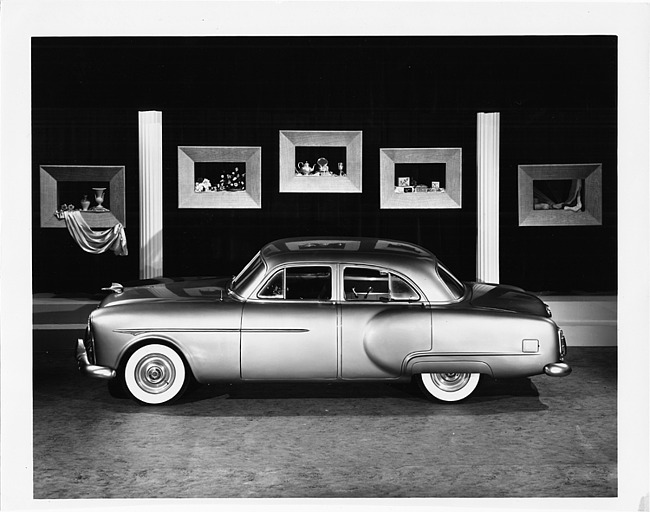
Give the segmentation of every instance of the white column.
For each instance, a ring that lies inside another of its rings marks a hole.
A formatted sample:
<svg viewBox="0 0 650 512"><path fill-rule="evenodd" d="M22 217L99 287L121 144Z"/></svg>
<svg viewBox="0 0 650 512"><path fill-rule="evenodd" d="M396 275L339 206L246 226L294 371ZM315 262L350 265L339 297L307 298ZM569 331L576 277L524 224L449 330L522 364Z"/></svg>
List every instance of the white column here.
<svg viewBox="0 0 650 512"><path fill-rule="evenodd" d="M477 281L488 283L498 283L500 278L499 273L499 154L500 132L500 113L477 113L477 162L478 180L477 194L478 202Z"/></svg>
<svg viewBox="0 0 650 512"><path fill-rule="evenodd" d="M140 243L140 279L146 279L163 275L163 220L162 197L162 112L156 111L139 112L139 181Z"/></svg>

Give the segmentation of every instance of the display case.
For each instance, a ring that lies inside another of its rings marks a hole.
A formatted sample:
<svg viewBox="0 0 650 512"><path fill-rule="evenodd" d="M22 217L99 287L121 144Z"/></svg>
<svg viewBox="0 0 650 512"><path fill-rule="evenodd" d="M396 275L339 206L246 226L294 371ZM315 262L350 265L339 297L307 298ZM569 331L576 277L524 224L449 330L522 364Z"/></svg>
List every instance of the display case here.
<svg viewBox="0 0 650 512"><path fill-rule="evenodd" d="M54 214L64 205L81 211L83 218L91 228L110 228L119 223L126 227L125 202L125 166L46 165L40 165L40 227L45 228L66 228L66 224Z"/></svg>
<svg viewBox="0 0 650 512"><path fill-rule="evenodd" d="M591 164L556 164L518 165L518 190L519 226L578 226L602 225L602 163Z"/></svg>
<svg viewBox="0 0 650 512"><path fill-rule="evenodd" d="M261 209L261 147L179 146L178 151L178 208L251 209Z"/></svg>
<svg viewBox="0 0 650 512"><path fill-rule="evenodd" d="M462 148L381 148L380 153L380 208L385 209L453 209L462 207Z"/></svg>
<svg viewBox="0 0 650 512"><path fill-rule="evenodd" d="M282 130L279 136L280 167L279 183L280 192L317 193L362 193L362 131L302 131Z"/></svg>

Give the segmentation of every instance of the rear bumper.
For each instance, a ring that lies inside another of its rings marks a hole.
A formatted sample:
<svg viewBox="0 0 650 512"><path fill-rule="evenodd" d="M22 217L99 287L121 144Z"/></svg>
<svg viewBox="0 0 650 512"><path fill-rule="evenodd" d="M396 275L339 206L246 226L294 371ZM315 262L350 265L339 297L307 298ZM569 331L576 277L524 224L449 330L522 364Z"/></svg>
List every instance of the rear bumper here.
<svg viewBox="0 0 650 512"><path fill-rule="evenodd" d="M84 374L91 377L105 379L113 379L116 375L116 371L108 367L101 366L90 364L84 343L82 339L77 339L76 357L79 370Z"/></svg>
<svg viewBox="0 0 650 512"><path fill-rule="evenodd" d="M572 368L567 364L563 362L558 362L554 363L550 363L544 367L544 373L549 376L558 377L563 377L567 376L572 372Z"/></svg>

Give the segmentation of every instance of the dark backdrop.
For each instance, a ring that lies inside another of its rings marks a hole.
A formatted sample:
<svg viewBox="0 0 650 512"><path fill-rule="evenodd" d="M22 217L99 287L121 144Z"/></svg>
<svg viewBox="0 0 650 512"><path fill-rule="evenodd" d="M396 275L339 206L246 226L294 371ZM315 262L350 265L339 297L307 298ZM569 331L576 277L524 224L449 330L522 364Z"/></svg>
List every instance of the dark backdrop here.
<svg viewBox="0 0 650 512"><path fill-rule="evenodd" d="M476 112L501 112L500 186L501 281L540 291L571 293L615 293L617 286L616 166L617 158L617 39L612 36L528 37L218 37L192 38L34 38L32 54L33 156L32 171L33 291L91 293L113 281L127 282L138 278L138 111L155 109L163 112L164 271L167 276L235 274L263 243L279 237L304 235L379 236L413 241L432 250L464 280L476 277ZM130 256L84 254L64 229L40 229L38 167L42 165L126 165L127 234ZM603 225L592 227L517 227L517 168L518 164L603 163ZM178 146L262 146L262 208L249 210L177 209L177 150ZM279 130L363 130L363 194L279 194ZM379 205L379 151L383 147L462 147L462 210L380 210Z"/></svg>

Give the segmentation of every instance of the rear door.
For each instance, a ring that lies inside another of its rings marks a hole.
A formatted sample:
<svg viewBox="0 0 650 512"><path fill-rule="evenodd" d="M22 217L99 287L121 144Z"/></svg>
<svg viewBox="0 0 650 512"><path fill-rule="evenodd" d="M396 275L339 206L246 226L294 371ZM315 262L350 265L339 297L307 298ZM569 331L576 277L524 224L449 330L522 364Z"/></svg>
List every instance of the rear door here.
<svg viewBox="0 0 650 512"><path fill-rule="evenodd" d="M421 292L407 278L385 269L368 266L354 265L342 266L341 270L342 282L341 312L342 360L342 378L347 379L361 379L394 378L400 375L405 357L412 352L430 350L432 339L432 323L431 312Z"/></svg>

